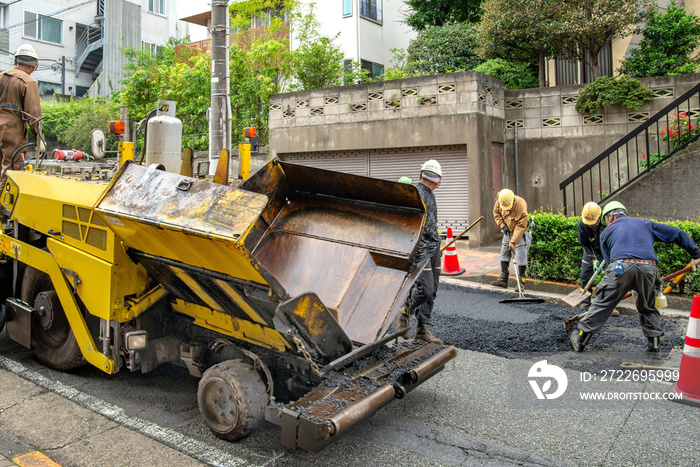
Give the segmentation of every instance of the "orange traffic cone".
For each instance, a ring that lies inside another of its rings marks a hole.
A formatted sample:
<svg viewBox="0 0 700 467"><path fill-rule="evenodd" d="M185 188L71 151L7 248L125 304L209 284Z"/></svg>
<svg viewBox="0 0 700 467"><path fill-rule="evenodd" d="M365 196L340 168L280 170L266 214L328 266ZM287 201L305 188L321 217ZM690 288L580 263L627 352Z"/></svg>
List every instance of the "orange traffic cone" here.
<svg viewBox="0 0 700 467"><path fill-rule="evenodd" d="M693 299L686 338L680 366L678 380L674 388L675 392L683 397L673 400L700 407L700 295L695 295Z"/></svg>
<svg viewBox="0 0 700 467"><path fill-rule="evenodd" d="M458 258L456 251L456 246L453 244L445 249L445 253L444 262L441 274L442 275L454 276L463 274L466 270L464 268L460 268ZM451 227L448 227L446 242L448 244L453 240L453 236Z"/></svg>

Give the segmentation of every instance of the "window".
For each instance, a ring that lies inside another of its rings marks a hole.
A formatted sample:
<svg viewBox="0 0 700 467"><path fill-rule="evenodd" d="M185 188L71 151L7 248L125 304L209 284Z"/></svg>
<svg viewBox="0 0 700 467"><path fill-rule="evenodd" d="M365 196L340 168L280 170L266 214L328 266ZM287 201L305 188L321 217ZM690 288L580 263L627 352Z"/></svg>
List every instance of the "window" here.
<svg viewBox="0 0 700 467"><path fill-rule="evenodd" d="M165 7L165 0L149 0L149 12L155 13L157 14L164 15L166 14Z"/></svg>
<svg viewBox="0 0 700 467"><path fill-rule="evenodd" d="M157 45L153 43L143 41L142 44L142 51L153 55L160 54L162 50L162 46Z"/></svg>
<svg viewBox="0 0 700 467"><path fill-rule="evenodd" d="M383 20L382 15L382 0L360 0L359 4L360 6L360 15L366 18L381 22Z"/></svg>
<svg viewBox="0 0 700 467"><path fill-rule="evenodd" d="M60 20L28 11L24 11L24 36L26 37L56 44L62 44L62 21Z"/></svg>
<svg viewBox="0 0 700 467"><path fill-rule="evenodd" d="M343 0L343 15L344 17L353 15L352 14L352 0Z"/></svg>
<svg viewBox="0 0 700 467"><path fill-rule="evenodd" d="M39 91L40 95L46 95L61 94L61 84L57 83L53 83L42 81L38 81Z"/></svg>
<svg viewBox="0 0 700 467"><path fill-rule="evenodd" d="M380 64L375 63L365 60L361 60L361 68L368 71L368 76L373 79L378 77L382 75L384 71L384 66Z"/></svg>

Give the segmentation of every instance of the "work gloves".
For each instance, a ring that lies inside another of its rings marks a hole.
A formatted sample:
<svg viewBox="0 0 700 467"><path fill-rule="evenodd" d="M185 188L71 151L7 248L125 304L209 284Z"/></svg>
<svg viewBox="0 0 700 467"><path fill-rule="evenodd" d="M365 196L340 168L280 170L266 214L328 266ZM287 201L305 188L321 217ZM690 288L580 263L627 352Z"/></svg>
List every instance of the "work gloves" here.
<svg viewBox="0 0 700 467"><path fill-rule="evenodd" d="M698 259L692 259L691 262L691 267L692 271L696 271L698 267L699 264L700 266L700 258L696 258Z"/></svg>
<svg viewBox="0 0 700 467"><path fill-rule="evenodd" d="M596 260L593 261L593 266L594 270L596 270L598 269L600 265L600 261L596 259Z"/></svg>
<svg viewBox="0 0 700 467"><path fill-rule="evenodd" d="M510 235L511 233L508 227L507 226L503 226L501 229L502 234L505 235Z"/></svg>

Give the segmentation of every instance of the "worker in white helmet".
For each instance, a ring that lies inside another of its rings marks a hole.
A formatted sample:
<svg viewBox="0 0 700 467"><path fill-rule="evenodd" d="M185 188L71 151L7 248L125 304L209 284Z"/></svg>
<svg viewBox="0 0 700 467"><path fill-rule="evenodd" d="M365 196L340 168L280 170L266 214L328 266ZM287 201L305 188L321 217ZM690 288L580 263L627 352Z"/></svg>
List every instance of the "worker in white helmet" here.
<svg viewBox="0 0 700 467"><path fill-rule="evenodd" d="M499 192L493 210L494 220L503 234L500 260L501 264L501 274L498 280L492 281L491 285L504 288L508 287L510 257L515 254L522 290L524 286L525 272L528 262L528 254L532 238L529 230L529 220L526 201L513 193L511 189L504 189Z"/></svg>
<svg viewBox="0 0 700 467"><path fill-rule="evenodd" d="M429 328L434 302L437 292L441 270L440 238L437 225L437 205L433 191L441 184L442 172L440 164L435 160L428 160L421 167L419 182L412 184L417 188L426 208L426 221L414 259L411 269L415 268L419 263L428 258L428 262L414 284L405 302L399 317L399 327L403 329L410 327L410 316L416 315L418 323L415 339L442 345L443 341L434 337ZM401 334L406 339L410 338L410 329Z"/></svg>
<svg viewBox="0 0 700 467"><path fill-rule="evenodd" d="M15 150L28 143L28 127L32 130L35 136L39 134L41 111L38 82L30 76L36 69L38 65L38 56L34 48L28 43L18 48L14 56L14 68L0 74L0 187L4 187L7 169L21 169L22 165L21 158L17 155L14 161L14 167L10 168ZM37 138L37 153L45 152L44 142L41 138Z"/></svg>

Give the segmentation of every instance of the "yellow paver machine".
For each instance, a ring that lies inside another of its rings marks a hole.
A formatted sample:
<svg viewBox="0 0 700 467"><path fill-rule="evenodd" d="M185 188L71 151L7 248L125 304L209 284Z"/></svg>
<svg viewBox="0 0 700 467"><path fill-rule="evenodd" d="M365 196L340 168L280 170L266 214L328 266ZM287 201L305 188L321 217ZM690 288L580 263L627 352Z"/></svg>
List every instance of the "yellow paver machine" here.
<svg viewBox="0 0 700 467"><path fill-rule="evenodd" d="M391 326L421 267L409 268L425 221L425 209L416 189L409 185L300 166L274 160L236 188L125 162L110 181L72 179L65 176L11 171L0 201L11 217L0 236L2 300L7 310L7 332L12 339L33 350L37 359L51 368L66 370L88 363L112 375L125 366L130 370L146 372L165 362L184 366L200 380L197 393L201 416L217 437L235 440L247 435L263 418L280 426L283 445L318 452L392 400L399 398L438 372L457 354L454 347L396 339L400 331Z"/></svg>

